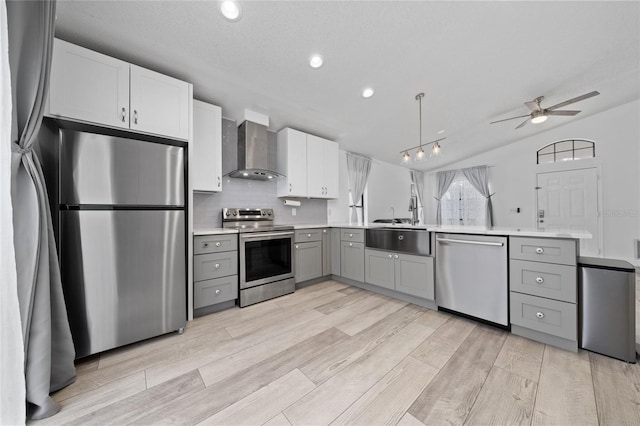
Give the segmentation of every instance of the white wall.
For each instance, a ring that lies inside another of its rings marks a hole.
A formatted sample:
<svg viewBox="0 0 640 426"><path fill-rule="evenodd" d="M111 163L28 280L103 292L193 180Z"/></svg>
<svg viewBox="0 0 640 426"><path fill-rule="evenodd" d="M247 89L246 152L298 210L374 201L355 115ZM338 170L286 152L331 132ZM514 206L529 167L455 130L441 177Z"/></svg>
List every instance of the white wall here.
<svg viewBox="0 0 640 426"><path fill-rule="evenodd" d="M543 146L564 139L584 139L596 141L596 159L555 164L555 168L559 170L598 164L602 172L603 241L604 257L630 258L634 256L633 240L640 237L640 167L638 162L640 158L640 101L635 101L580 120L572 120L567 124L451 165L445 169L453 169L485 164L490 166L489 173L491 191L496 193L492 198L494 213L494 225L533 228L535 224L535 174L550 167L536 164L536 151ZM425 191L426 205L425 218L427 223L435 223L436 202L434 198L436 177L433 171L425 176ZM508 211L516 206L521 208L521 214L513 214ZM518 131L508 128L504 131ZM553 117L549 120L563 118Z"/></svg>

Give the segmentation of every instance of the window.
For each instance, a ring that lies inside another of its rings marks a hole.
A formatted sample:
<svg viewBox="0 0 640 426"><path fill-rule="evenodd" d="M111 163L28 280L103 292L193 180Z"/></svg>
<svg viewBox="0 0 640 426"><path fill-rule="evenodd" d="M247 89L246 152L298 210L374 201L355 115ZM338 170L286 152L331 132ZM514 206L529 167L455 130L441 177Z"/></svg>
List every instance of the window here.
<svg viewBox="0 0 640 426"><path fill-rule="evenodd" d="M365 215L364 210L364 193L360 198L358 202L354 206L353 199L351 191L349 189L349 216L351 219L351 208L354 208L356 212L357 221L356 223L360 224L364 223L364 219Z"/></svg>
<svg viewBox="0 0 640 426"><path fill-rule="evenodd" d="M486 200L468 181L459 171L451 185L441 200L442 225L484 226L485 222L485 208Z"/></svg>
<svg viewBox="0 0 640 426"><path fill-rule="evenodd" d="M537 164L555 163L555 162L576 160L586 158L591 158L595 157L595 142L579 139L569 139L549 144L537 151Z"/></svg>

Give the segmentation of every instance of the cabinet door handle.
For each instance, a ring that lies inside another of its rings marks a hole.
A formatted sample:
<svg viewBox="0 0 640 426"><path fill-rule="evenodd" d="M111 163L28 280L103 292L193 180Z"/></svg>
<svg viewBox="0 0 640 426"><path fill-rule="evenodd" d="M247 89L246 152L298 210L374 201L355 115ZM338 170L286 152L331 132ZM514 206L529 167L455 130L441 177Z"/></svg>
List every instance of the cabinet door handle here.
<svg viewBox="0 0 640 426"><path fill-rule="evenodd" d="M542 254L544 253L544 249L540 247L537 247L539 248L535 248L537 249L535 250L537 254Z"/></svg>
<svg viewBox="0 0 640 426"><path fill-rule="evenodd" d="M209 245L209 243L203 243L202 246L203 248L207 248Z"/></svg>
<svg viewBox="0 0 640 426"><path fill-rule="evenodd" d="M388 254L388 257L391 258L394 256L392 254Z"/></svg>
<svg viewBox="0 0 640 426"><path fill-rule="evenodd" d="M134 110L134 124L138 125L138 115L137 110Z"/></svg>
<svg viewBox="0 0 640 426"><path fill-rule="evenodd" d="M122 107L121 116L121 121L124 122L125 122L126 118L126 108L124 107Z"/></svg>
<svg viewBox="0 0 640 426"><path fill-rule="evenodd" d="M220 264L216 263L218 264L215 264L214 268L215 266L215 269L219 269L220 268Z"/></svg>
<svg viewBox="0 0 640 426"><path fill-rule="evenodd" d="M221 245L221 243L220 242L216 242L215 246L218 247L222 246Z"/></svg>
<svg viewBox="0 0 640 426"><path fill-rule="evenodd" d="M353 243L349 243L349 247L353 247Z"/></svg>
<svg viewBox="0 0 640 426"><path fill-rule="evenodd" d="M219 175L217 178L217 187L219 188L221 185L221 179Z"/></svg>
<svg viewBox="0 0 640 426"><path fill-rule="evenodd" d="M538 277L535 279L536 283L541 284L544 282L544 278L540 277Z"/></svg>
<svg viewBox="0 0 640 426"><path fill-rule="evenodd" d="M221 290L220 289L216 289L215 291L215 295L219 295L221 292Z"/></svg>
<svg viewBox="0 0 640 426"><path fill-rule="evenodd" d="M297 243L295 246L296 249L299 249L299 245Z"/></svg>
<svg viewBox="0 0 640 426"><path fill-rule="evenodd" d="M353 236L353 234L350 233L349 236L351 239Z"/></svg>
<svg viewBox="0 0 640 426"><path fill-rule="evenodd" d="M543 312L537 312L536 315L536 317L540 319L544 318L544 316L545 316Z"/></svg>
<svg viewBox="0 0 640 426"><path fill-rule="evenodd" d="M310 233L306 235L308 236L306 237L311 238L311 234Z"/></svg>
<svg viewBox="0 0 640 426"><path fill-rule="evenodd" d="M399 257L399 255L395 254L394 257L396 259L400 258Z"/></svg>
<svg viewBox="0 0 640 426"><path fill-rule="evenodd" d="M325 230L324 228L323 233L326 234L327 232L326 228Z"/></svg>
<svg viewBox="0 0 640 426"><path fill-rule="evenodd" d="M292 184L289 184L289 192L292 192Z"/></svg>

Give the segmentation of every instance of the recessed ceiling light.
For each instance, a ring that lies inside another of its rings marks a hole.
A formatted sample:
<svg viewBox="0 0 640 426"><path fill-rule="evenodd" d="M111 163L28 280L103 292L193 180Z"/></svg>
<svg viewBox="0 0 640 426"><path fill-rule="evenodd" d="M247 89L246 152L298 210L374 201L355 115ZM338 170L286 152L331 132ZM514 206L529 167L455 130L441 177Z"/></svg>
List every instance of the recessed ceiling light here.
<svg viewBox="0 0 640 426"><path fill-rule="evenodd" d="M314 54L316 55L312 55L309 61L309 65L313 68L315 69L320 68L323 64L323 57L318 54Z"/></svg>
<svg viewBox="0 0 640 426"><path fill-rule="evenodd" d="M222 14L228 21L235 22L239 21L242 16L242 9L238 1L234 0L219 0L218 5L219 9Z"/></svg>
<svg viewBox="0 0 640 426"><path fill-rule="evenodd" d="M362 90L362 97L367 98L373 97L374 91L372 88L368 87Z"/></svg>

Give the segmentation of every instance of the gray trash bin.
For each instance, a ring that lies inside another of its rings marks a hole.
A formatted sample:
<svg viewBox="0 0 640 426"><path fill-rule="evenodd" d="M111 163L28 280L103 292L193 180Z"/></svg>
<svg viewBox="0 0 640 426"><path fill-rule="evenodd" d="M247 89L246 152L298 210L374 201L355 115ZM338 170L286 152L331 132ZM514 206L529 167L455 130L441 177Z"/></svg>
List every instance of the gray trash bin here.
<svg viewBox="0 0 640 426"><path fill-rule="evenodd" d="M636 363L635 336L635 268L627 262L618 260L586 257L578 257L579 270L580 346L585 349L632 363Z"/></svg>

